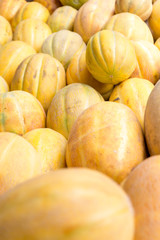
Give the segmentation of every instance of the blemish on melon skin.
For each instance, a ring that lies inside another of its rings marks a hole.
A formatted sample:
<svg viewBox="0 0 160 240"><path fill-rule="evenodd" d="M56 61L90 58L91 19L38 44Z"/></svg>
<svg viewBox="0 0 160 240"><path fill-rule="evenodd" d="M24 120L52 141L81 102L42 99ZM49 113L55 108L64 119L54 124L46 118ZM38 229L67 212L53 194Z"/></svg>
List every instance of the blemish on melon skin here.
<svg viewBox="0 0 160 240"><path fill-rule="evenodd" d="M115 101L119 101L120 99L118 96L117 98L112 101L114 102Z"/></svg>

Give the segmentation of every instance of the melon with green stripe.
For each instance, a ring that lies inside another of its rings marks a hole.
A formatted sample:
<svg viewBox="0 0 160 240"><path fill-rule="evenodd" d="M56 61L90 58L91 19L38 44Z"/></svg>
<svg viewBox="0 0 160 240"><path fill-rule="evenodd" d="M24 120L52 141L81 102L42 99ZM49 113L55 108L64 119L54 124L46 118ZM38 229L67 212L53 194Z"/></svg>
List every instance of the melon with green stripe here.
<svg viewBox="0 0 160 240"><path fill-rule="evenodd" d="M47 54L41 53L37 53L27 58L20 64L15 73L13 80L11 84L11 90L23 90L32 94L40 101L45 110L46 112L52 100L52 99L58 90L62 88L66 85L65 75L65 71L64 68L60 62L56 59L52 57Z"/></svg>

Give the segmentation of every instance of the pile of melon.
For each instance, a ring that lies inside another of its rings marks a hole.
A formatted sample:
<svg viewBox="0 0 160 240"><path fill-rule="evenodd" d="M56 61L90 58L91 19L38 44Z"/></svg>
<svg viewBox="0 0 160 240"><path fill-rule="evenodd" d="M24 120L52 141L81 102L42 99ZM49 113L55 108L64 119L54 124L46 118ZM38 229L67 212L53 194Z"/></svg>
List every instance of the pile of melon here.
<svg viewBox="0 0 160 240"><path fill-rule="evenodd" d="M160 60L160 0L36 0L32 1L18 0L0 0L0 240L160 240Z"/></svg>

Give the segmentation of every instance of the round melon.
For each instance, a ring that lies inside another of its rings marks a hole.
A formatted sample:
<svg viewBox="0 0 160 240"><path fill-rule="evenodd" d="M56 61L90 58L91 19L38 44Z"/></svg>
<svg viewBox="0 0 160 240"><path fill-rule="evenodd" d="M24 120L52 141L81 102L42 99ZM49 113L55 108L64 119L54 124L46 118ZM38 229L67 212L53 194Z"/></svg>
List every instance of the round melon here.
<svg viewBox="0 0 160 240"><path fill-rule="evenodd" d="M105 25L104 29L116 31L121 33L129 39L132 40L136 41L141 40L145 40L150 42L153 43L153 37L151 32L148 26L147 25L141 18L134 14L125 12L126 13L122 13L116 14L110 18L106 25Z"/></svg>
<svg viewBox="0 0 160 240"><path fill-rule="evenodd" d="M24 0L1 0L0 3L0 15L4 17L9 21L13 18L20 8L25 4L26 4L26 1Z"/></svg>
<svg viewBox="0 0 160 240"><path fill-rule="evenodd" d="M28 44L21 41L12 41L7 43L0 48L0 76L2 76L7 82L10 85L16 70L19 64L27 57L33 54L35 54L35 50L29 45Z"/></svg>
<svg viewBox="0 0 160 240"><path fill-rule="evenodd" d="M42 4L35 2L29 2L31 3L27 3L21 7L14 17L11 22L12 28L14 31L16 27L21 21L22 21L29 18L36 18L45 22L47 22L49 15L50 15L48 9L43 6Z"/></svg>
<svg viewBox="0 0 160 240"><path fill-rule="evenodd" d="M113 89L114 85L112 84L102 83L94 79L89 71L88 71L86 63L86 49L75 56L71 61L68 67L66 72L67 84L77 83L81 83L89 85L95 89L102 95L105 100L109 100L108 99Z"/></svg>
<svg viewBox="0 0 160 240"><path fill-rule="evenodd" d="M85 84L75 83L67 86L60 90L53 98L48 110L47 115L47 127L51 128L65 136L67 139L69 134L74 123L79 115L86 109L92 105L104 101L103 97L94 89L88 85Z"/></svg>
<svg viewBox="0 0 160 240"><path fill-rule="evenodd" d="M0 44L2 44L2 45L12 40L12 29L10 24L4 17L0 15Z"/></svg>
<svg viewBox="0 0 160 240"><path fill-rule="evenodd" d="M135 50L137 61L136 67L134 71L131 76L131 77L136 78L143 78L148 80L154 84L159 80L160 76L160 52L158 48L153 44L147 41L140 40L142 41L136 41L132 42L135 49Z"/></svg>
<svg viewBox="0 0 160 240"><path fill-rule="evenodd" d="M66 85L65 75L65 71L61 63L56 59L52 57L47 54L41 53L37 53L25 59L19 66L16 71L13 79L11 85L11 90L22 90L30 93L36 97L41 103L45 111L47 111L52 99L57 92Z"/></svg>
<svg viewBox="0 0 160 240"><path fill-rule="evenodd" d="M56 32L62 30L62 29L73 30L73 27L75 19L77 12L77 10L70 6L64 6L57 8L48 19L48 21L47 22L52 31L52 32Z"/></svg>
<svg viewBox="0 0 160 240"><path fill-rule="evenodd" d="M52 34L52 32L50 28L47 24L40 20L35 18L30 18L20 22L17 26L14 32L13 39L25 42L31 45L36 51L37 52L39 52L43 43L48 36Z"/></svg>
<svg viewBox="0 0 160 240"><path fill-rule="evenodd" d="M159 222L160 224L160 206L159 202L160 196L160 190L159 186L160 178L160 155L148 158L142 163L133 170L123 184L123 188L131 199L135 212L135 235L134 239L137 240L160 240Z"/></svg>
<svg viewBox="0 0 160 240"><path fill-rule="evenodd" d="M160 111L159 107L160 103L160 98L159 94L160 88L160 81L158 81L151 93L148 100L145 113L144 122L145 137L146 139L147 145L150 155L155 155L160 154L160 122L159 124L160 118Z"/></svg>
<svg viewBox="0 0 160 240"><path fill-rule="evenodd" d="M33 129L38 128L45 127L45 113L43 108L39 101L32 95L29 93L24 91L20 91L16 90L18 91L13 91L1 94L0 95L0 132L12 132L17 134L22 135L32 130Z"/></svg>
<svg viewBox="0 0 160 240"><path fill-rule="evenodd" d="M92 36L96 33L100 31L105 25L110 18L114 13L115 7L115 0L89 0L91 1L87 1L79 10L76 16L74 24L74 31L76 32L83 38L84 42L86 42L87 43Z"/></svg>
<svg viewBox="0 0 160 240"><path fill-rule="evenodd" d="M159 38L160 36L160 24L159 26L160 18L160 13L159 15L160 9L160 0L157 0L153 5L152 13L151 14L148 20L148 23L151 30L154 38L155 40Z"/></svg>
<svg viewBox="0 0 160 240"><path fill-rule="evenodd" d="M140 123L143 130L144 130L144 115L148 99L150 94L154 87L154 85L149 81L145 79L137 78L131 78L125 81L124 81L115 87L111 94L110 99L108 100L115 102L122 103L126 105L131 108L136 115Z"/></svg>
<svg viewBox="0 0 160 240"><path fill-rule="evenodd" d="M152 10L152 0L142 0L144 1L134 0L129 1L127 0L116 0L115 8L115 12L118 13L125 12L129 12L137 15L144 21L148 19L151 14Z"/></svg>
<svg viewBox="0 0 160 240"><path fill-rule="evenodd" d="M44 53L48 54L57 59L61 62L66 70L71 60L76 53L83 50L86 46L82 39L80 35L74 32L65 29L51 34L43 43L41 51Z"/></svg>
<svg viewBox="0 0 160 240"><path fill-rule="evenodd" d="M31 143L34 148L40 153L42 160L42 172L44 173L61 168L64 168L66 165L65 157L67 140L66 140L64 136L57 132L51 129L47 128L38 128L40 129L35 129L27 133L23 136L27 141Z"/></svg>
<svg viewBox="0 0 160 240"><path fill-rule="evenodd" d="M90 107L84 111L77 119L74 125L71 130L68 141L66 155L67 167L86 167L100 171L106 174L119 183L126 177L135 166L145 159L146 154L145 149L144 138L141 126L135 115L133 111L123 104L111 102L101 102Z"/></svg>
<svg viewBox="0 0 160 240"><path fill-rule="evenodd" d="M3 195L0 199L0 210L1 214L0 221L0 228L1 238L5 240L32 239L37 240L52 239L75 240L95 240L99 239L104 240L108 239L117 240L133 240L134 232L134 211L130 201L127 195L122 188L109 178L96 171L85 169L60 169L55 171L38 177L28 181L16 187Z"/></svg>
<svg viewBox="0 0 160 240"><path fill-rule="evenodd" d="M31 144L22 137L17 135L17 134L6 132L2 133L1 131L0 136L0 195L12 188L18 184L27 180L27 179L35 177L37 175L41 174L41 160L40 156L36 150L35 150ZM1 232L1 236L2 238L2 234Z"/></svg>
<svg viewBox="0 0 160 240"><path fill-rule="evenodd" d="M109 83L115 85L129 78L132 73L135 69L137 60L136 59L135 51L133 46L131 42L124 36L121 33L109 30L102 30L94 35L89 41L87 45L86 54L86 61L87 67L89 71L95 79L103 83Z"/></svg>

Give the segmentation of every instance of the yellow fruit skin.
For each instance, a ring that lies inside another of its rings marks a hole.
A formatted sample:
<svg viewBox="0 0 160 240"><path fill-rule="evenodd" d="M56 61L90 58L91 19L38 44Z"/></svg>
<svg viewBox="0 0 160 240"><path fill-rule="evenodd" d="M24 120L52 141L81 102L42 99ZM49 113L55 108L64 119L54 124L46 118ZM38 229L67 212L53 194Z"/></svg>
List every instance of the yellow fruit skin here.
<svg viewBox="0 0 160 240"><path fill-rule="evenodd" d="M129 40L121 34L121 33L109 30L102 30L94 35L89 41L87 45L86 54L86 61L87 67L90 72L95 79L103 83L109 83L115 85L129 78L136 66L136 62L137 62L134 48Z"/></svg>
<svg viewBox="0 0 160 240"><path fill-rule="evenodd" d="M107 23L104 28L105 29L116 31L121 33L129 39L132 40L136 41L141 40L145 40L150 42L153 43L153 37L151 32L148 26L147 25L141 18L134 14L130 13L118 13L120 14L116 14L110 18L110 19Z"/></svg>
<svg viewBox="0 0 160 240"><path fill-rule="evenodd" d="M159 16L160 8L160 0L157 0L153 5L152 13L151 14L148 20L148 24L152 32L154 39L157 40L160 36L160 24L159 26L160 18L160 14Z"/></svg>
<svg viewBox="0 0 160 240"><path fill-rule="evenodd" d="M59 6L60 8L61 4L59 0L34 0L34 2L36 2L40 3L48 9L51 15Z"/></svg>
<svg viewBox="0 0 160 240"><path fill-rule="evenodd" d="M133 240L134 232L134 212L130 200L121 187L109 178L95 171L87 169L77 169L60 169L30 180L18 186L2 196L0 200L0 210L1 214L0 223L0 228L1 238L4 240L16 240L20 239L41 240L47 239L64 240L104 240L108 239L117 240Z"/></svg>
<svg viewBox="0 0 160 240"><path fill-rule="evenodd" d="M43 6L43 5L36 2L29 2L31 3L27 3L21 7L12 20L11 23L13 31L14 31L17 25L22 21L29 18L36 18L42 21L47 22L49 15L50 15L48 9Z"/></svg>
<svg viewBox="0 0 160 240"><path fill-rule="evenodd" d="M158 81L150 95L150 96L147 103L145 114L144 122L145 136L147 144L147 145L150 155L155 155L160 154L160 113L159 109L160 99L159 95L160 87L160 82Z"/></svg>
<svg viewBox="0 0 160 240"><path fill-rule="evenodd" d="M0 133L0 195L4 194L4 193L22 182L27 180L27 179L35 177L37 175L41 174L41 160L40 156L30 143L29 143L24 139L16 134L6 132L4 133ZM0 229L1 236L2 238L2 233Z"/></svg>
<svg viewBox="0 0 160 240"><path fill-rule="evenodd" d="M115 0L89 0L80 8L76 17L74 25L74 31L81 35L85 43L86 42L87 43L92 36L103 28L106 23L114 13L115 5Z"/></svg>
<svg viewBox="0 0 160 240"><path fill-rule="evenodd" d="M81 52L74 57L73 58L70 63L67 69L66 76L67 80L67 84L78 83L83 83L89 85L95 89L102 95L105 100L109 100L108 99L113 89L114 84L105 84L98 81L94 79L90 73L87 68L86 61L86 50L85 50Z"/></svg>
<svg viewBox="0 0 160 240"><path fill-rule="evenodd" d="M73 26L77 12L77 10L69 6L64 6L57 8L50 17L49 17L47 22L52 31L52 32L56 32L63 29L71 30L71 31L73 30Z"/></svg>
<svg viewBox="0 0 160 240"><path fill-rule="evenodd" d="M15 15L20 8L25 4L26 4L26 1L24 0L1 0L0 3L0 15L7 19L8 21L12 21L11 20Z"/></svg>
<svg viewBox="0 0 160 240"><path fill-rule="evenodd" d="M155 45L160 51L160 38L159 38L155 41Z"/></svg>
<svg viewBox="0 0 160 240"><path fill-rule="evenodd" d="M146 154L145 149L144 138L141 126L136 117L133 111L123 104L111 102L102 102L92 106L84 111L77 119L74 125L71 130L68 141L66 155L66 161L68 167L86 167L100 171L104 173L112 178L119 183L125 179L125 178L135 166L145 159Z"/></svg>
<svg viewBox="0 0 160 240"><path fill-rule="evenodd" d="M15 40L19 40L27 43L31 45L36 51L37 52L39 52L43 43L48 36L52 34L52 32L50 28L47 24L42 21L38 19L33 18L29 18L20 22L17 26L14 32L13 39Z"/></svg>
<svg viewBox="0 0 160 240"><path fill-rule="evenodd" d="M4 93L9 91L9 87L6 81L0 76L0 94Z"/></svg>
<svg viewBox="0 0 160 240"><path fill-rule="evenodd" d="M2 45L12 40L12 31L10 23L2 16L0 16L0 44L2 44Z"/></svg>
<svg viewBox="0 0 160 240"><path fill-rule="evenodd" d="M144 21L148 19L151 14L152 10L152 0L142 0L144 1L134 0L129 1L127 0L117 0L115 6L115 12L118 13L125 12L129 12L137 15Z"/></svg>
<svg viewBox="0 0 160 240"><path fill-rule="evenodd" d="M74 55L78 53L86 48L86 46L81 37L81 36L74 32L65 29L51 34L44 42L41 49L41 52L48 54L57 59L61 62L65 69L66 70L70 62Z"/></svg>
<svg viewBox="0 0 160 240"><path fill-rule="evenodd" d="M86 84L75 83L67 86L59 91L54 97L49 107L47 115L47 127L51 128L65 136L67 139L74 123L78 117L84 110L93 105L100 102L104 101L103 97L94 89Z"/></svg>
<svg viewBox="0 0 160 240"><path fill-rule="evenodd" d="M134 239L137 240L160 240L160 231L159 227L160 219L160 204L159 206L160 192L159 184L160 178L160 155L152 157L148 158L142 163L133 170L123 184L123 188L131 199L133 206L135 210L135 235Z"/></svg>
<svg viewBox="0 0 160 240"><path fill-rule="evenodd" d="M27 133L23 136L27 141L31 143L34 148L38 151L41 156L42 160L42 173L45 173L56 169L63 168L66 166L65 159L66 147L67 141L64 137L64 136L57 132L51 129L47 128L38 128L40 129L35 129Z"/></svg>
<svg viewBox="0 0 160 240"><path fill-rule="evenodd" d="M10 87L10 84L12 80L16 70L19 64L27 57L31 55L36 53L34 49L29 45L21 41L12 41L8 43L7 43L0 48L0 76L1 76L6 80Z"/></svg>
<svg viewBox="0 0 160 240"><path fill-rule="evenodd" d="M79 9L82 5L88 1L89 0L75 0L77 1L73 0L60 0L60 1L63 5L67 5L71 6L76 9Z"/></svg>
<svg viewBox="0 0 160 240"><path fill-rule="evenodd" d="M116 86L115 87L111 94L109 101L111 101L125 104L126 105L131 108L136 115L140 123L143 130L144 130L144 115L148 98L150 94L154 87L154 85L149 81L144 79L136 78L132 78L123 82Z"/></svg>
<svg viewBox="0 0 160 240"><path fill-rule="evenodd" d="M39 101L32 95L29 93L22 91L13 91L1 94L0 95L0 131L3 132L12 132L17 134L22 135L31 130L37 128L45 127L45 113L43 108Z"/></svg>
<svg viewBox="0 0 160 240"><path fill-rule="evenodd" d="M141 40L142 41L134 41L132 42L135 49L136 56L137 60L137 64L135 69L131 76L132 77L139 78L143 78L148 80L154 84L157 82L160 77L160 52L156 46L150 42ZM145 58L145 62L144 60Z"/></svg>
<svg viewBox="0 0 160 240"><path fill-rule="evenodd" d="M61 63L56 59L48 55L49 54L38 53L27 58L20 64L16 71L13 79L11 85L11 90L22 90L30 93L36 97L41 103L45 111L47 111L52 99L56 93L57 92L66 85L65 75L65 71Z"/></svg>

